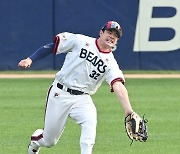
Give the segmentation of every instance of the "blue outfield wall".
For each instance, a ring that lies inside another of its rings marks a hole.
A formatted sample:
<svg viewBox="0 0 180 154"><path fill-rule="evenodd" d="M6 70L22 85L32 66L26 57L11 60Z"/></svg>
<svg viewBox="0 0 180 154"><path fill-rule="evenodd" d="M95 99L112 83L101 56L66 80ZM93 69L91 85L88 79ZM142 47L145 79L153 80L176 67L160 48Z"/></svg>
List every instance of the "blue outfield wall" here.
<svg viewBox="0 0 180 154"><path fill-rule="evenodd" d="M113 20L117 21L121 24L123 31L123 37L119 39L118 47L114 54L122 70L180 70L180 0L131 0L75 0L32 0L30 1L18 0L1 1L0 8L0 70L18 70L17 63L18 65L19 60L28 56L42 46L53 41L55 35L61 32L68 31L68 32L85 34L94 37L98 37L100 29L108 20ZM31 70L42 70L59 69L63 63L64 55L55 56L51 55L33 64Z"/></svg>

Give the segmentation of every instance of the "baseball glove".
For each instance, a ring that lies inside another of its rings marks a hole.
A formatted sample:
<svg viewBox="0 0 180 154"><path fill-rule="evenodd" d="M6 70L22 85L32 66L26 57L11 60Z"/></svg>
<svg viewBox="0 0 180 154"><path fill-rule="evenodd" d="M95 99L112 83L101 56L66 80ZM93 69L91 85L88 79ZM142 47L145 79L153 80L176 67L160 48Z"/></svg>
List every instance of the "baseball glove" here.
<svg viewBox="0 0 180 154"><path fill-rule="evenodd" d="M144 120L144 115L142 120L139 116L140 115L138 115L134 112L130 114L126 117L125 118L125 127L127 134L128 137L132 140L131 145L135 139L135 141L138 141L143 142L147 141L148 137L147 130L147 124L145 123L149 122L145 119Z"/></svg>

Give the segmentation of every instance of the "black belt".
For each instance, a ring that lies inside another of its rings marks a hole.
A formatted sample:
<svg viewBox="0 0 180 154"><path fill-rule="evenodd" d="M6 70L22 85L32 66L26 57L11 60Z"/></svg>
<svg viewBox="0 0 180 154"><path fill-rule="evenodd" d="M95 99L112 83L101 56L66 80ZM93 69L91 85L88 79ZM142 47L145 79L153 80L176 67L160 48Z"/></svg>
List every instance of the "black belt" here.
<svg viewBox="0 0 180 154"><path fill-rule="evenodd" d="M67 92L68 92L73 95L80 95L84 94L84 92L76 90L75 90L68 88L67 87ZM62 85L59 83L57 83L57 87L60 89L63 89L63 85Z"/></svg>

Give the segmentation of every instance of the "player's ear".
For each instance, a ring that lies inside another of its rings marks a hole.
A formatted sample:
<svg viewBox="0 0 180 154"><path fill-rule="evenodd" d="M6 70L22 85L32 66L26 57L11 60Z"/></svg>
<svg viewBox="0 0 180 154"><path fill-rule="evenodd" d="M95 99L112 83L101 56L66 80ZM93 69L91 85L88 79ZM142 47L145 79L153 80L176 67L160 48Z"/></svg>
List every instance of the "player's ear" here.
<svg viewBox="0 0 180 154"><path fill-rule="evenodd" d="M101 31L100 29L99 36L101 36L103 32L102 29Z"/></svg>

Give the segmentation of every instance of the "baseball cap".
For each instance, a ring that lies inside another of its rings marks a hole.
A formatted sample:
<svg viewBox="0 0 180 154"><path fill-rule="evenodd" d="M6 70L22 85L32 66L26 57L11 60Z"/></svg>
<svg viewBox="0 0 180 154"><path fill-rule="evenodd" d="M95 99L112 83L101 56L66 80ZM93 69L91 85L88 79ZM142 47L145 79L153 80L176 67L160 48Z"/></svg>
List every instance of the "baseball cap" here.
<svg viewBox="0 0 180 154"><path fill-rule="evenodd" d="M102 30L113 30L111 29L116 30L117 33L119 38L122 36L122 29L120 25L120 24L115 21L108 21L102 28Z"/></svg>

